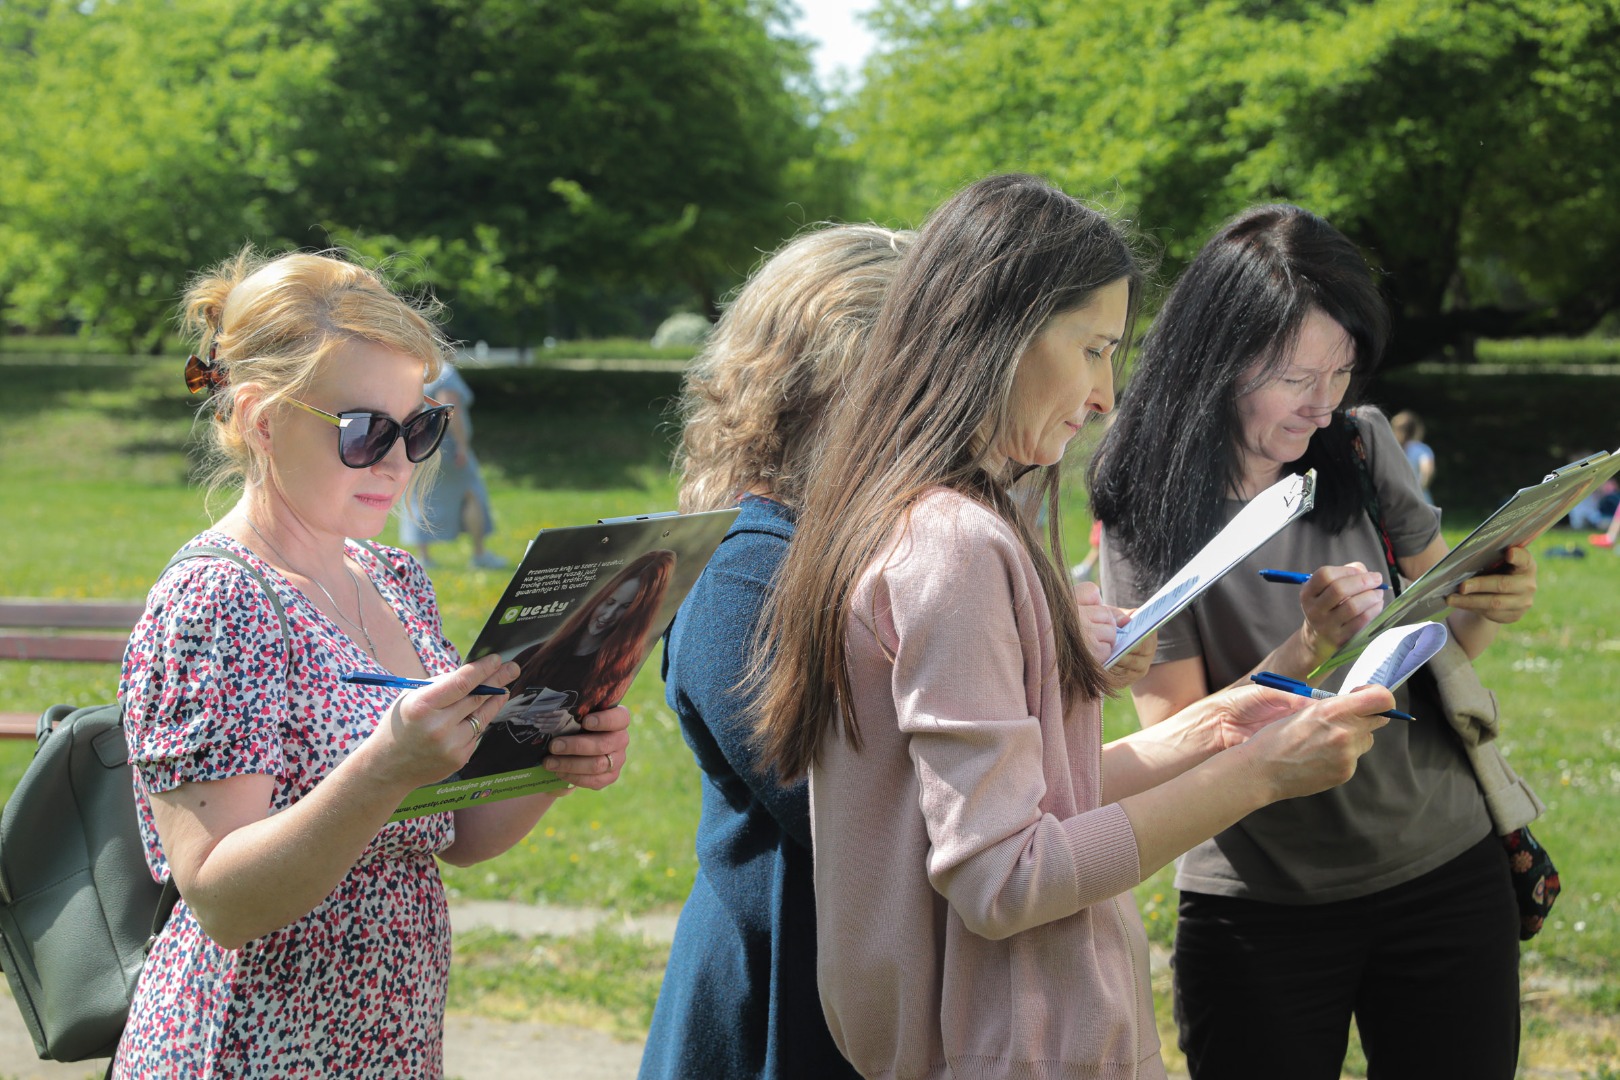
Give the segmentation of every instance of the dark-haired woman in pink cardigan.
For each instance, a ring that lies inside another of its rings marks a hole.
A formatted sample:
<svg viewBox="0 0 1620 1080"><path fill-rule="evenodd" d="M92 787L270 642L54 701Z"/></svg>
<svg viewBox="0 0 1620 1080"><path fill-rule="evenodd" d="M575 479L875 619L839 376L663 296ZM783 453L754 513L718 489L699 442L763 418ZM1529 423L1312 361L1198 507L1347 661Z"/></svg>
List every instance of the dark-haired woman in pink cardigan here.
<svg viewBox="0 0 1620 1080"><path fill-rule="evenodd" d="M934 213L900 267L864 357L837 403L769 609L760 685L762 756L784 778L810 774L821 999L837 1046L865 1077L1164 1077L1151 1011L1145 938L1128 890L1171 858L1262 805L1343 782L1371 743L1392 695L1377 687L1302 708L1303 700L1253 686L1210 698L1169 724L1103 745L1099 701L1112 684L1093 656L1055 541L1046 551L1007 490L1030 467L1044 468L1054 524L1058 461L1087 418L1113 407L1113 377L1134 313L1142 275L1121 233L1108 219L1033 177L1005 176L974 183Z"/></svg>

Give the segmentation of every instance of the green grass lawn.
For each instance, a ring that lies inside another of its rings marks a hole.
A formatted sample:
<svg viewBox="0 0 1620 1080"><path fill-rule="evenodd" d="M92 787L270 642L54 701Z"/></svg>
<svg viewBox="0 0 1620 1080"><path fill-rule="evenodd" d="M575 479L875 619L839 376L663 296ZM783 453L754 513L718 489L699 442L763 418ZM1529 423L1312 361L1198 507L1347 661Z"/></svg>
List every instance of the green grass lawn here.
<svg viewBox="0 0 1620 1080"><path fill-rule="evenodd" d="M1547 930L1526 948L1526 1075L1561 1066L1569 1076L1600 1076L1620 1065L1620 861L1614 857L1613 823L1620 814L1620 612L1620 557L1593 549L1584 560L1541 558L1537 607L1479 660L1481 677L1502 699L1510 758L1550 805L1536 831L1557 858L1565 889ZM174 358L57 363L57 358L0 357L0 515L0 595L140 598L169 555L209 520L193 479L191 414ZM475 370L477 440L499 521L489 546L514 560L535 529L674 506L667 461L673 433L666 407L679 386L674 373L589 373L530 368ZM634 739L622 782L605 792L570 794L514 851L476 868L445 870L449 889L460 896L607 906L633 913L677 908L692 884L698 793L696 769L663 697L654 656L630 693ZM1423 411L1443 466L1437 495L1465 508L1446 517L1452 540L1513 488L1535 481L1566 447L1613 446L1613 380L1555 376L1454 380L1403 371L1377 387L1378 400ZM561 1001L573 1002L580 1021L628 1035L645 1029L662 953L604 932L584 939L515 941L495 934L459 939L455 1006L493 1008L503 1015L555 1015ZM0 710L37 710L50 703L111 700L118 675L110 665L0 663ZM506 582L497 574L465 568L466 548L448 544L433 575L451 637L468 645ZM1156 942L1170 941L1176 901L1166 870L1137 890L1145 921ZM29 743L0 741L0 795L8 794L28 761ZM1071 561L1084 552L1084 500L1076 490L1064 511ZM1115 736L1135 726L1128 699L1108 703L1105 720ZM1556 530L1536 551L1585 540ZM1167 990L1161 986L1161 1021L1169 1025Z"/></svg>

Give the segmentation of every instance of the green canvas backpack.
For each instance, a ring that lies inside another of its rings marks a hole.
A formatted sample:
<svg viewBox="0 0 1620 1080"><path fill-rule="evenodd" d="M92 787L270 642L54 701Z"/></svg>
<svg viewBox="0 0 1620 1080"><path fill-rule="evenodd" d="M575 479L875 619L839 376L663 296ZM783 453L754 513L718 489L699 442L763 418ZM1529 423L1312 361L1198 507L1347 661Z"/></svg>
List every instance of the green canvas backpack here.
<svg viewBox="0 0 1620 1080"><path fill-rule="evenodd" d="M0 962L40 1058L67 1062L114 1055L146 955L180 896L172 881L161 886L152 880L139 830L128 751L117 703L77 708L58 704L40 717L35 755L0 816ZM272 601L285 642L291 640L282 603L263 577L234 552L218 547L195 547L178 554L163 570L194 557L223 557L245 568Z"/></svg>

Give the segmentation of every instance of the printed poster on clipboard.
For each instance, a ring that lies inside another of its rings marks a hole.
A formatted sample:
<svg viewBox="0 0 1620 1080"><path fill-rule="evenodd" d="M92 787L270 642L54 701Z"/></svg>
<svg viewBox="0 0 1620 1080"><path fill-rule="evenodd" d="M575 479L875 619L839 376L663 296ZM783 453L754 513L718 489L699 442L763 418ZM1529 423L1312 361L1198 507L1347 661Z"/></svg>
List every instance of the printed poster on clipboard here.
<svg viewBox="0 0 1620 1080"><path fill-rule="evenodd" d="M541 766L552 738L579 729L580 716L617 705L737 515L735 509L683 515L652 515L583 526L543 530L535 537L467 656L469 662L496 652L521 665L506 704L488 726L467 764L456 774L412 792L390 819L396 820L560 788L564 782Z"/></svg>

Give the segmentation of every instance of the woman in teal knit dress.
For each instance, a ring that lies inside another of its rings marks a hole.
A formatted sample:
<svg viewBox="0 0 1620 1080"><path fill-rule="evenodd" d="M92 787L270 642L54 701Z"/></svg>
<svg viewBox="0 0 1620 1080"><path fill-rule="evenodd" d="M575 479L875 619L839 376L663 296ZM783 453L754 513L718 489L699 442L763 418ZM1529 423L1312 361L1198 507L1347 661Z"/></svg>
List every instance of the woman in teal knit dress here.
<svg viewBox="0 0 1620 1080"><path fill-rule="evenodd" d="M697 879L682 912L641 1066L641 1078L836 1078L856 1075L831 1042L815 983L815 929L807 785L782 786L756 762L749 738L753 723L752 703L734 690L748 668L754 624L791 537L805 456L814 444L824 407L865 338L910 235L872 226L849 225L822 229L794 239L760 268L734 299L688 378L683 399L682 511L710 510L741 503L741 514L678 613L665 646L667 697L703 772Z"/></svg>

